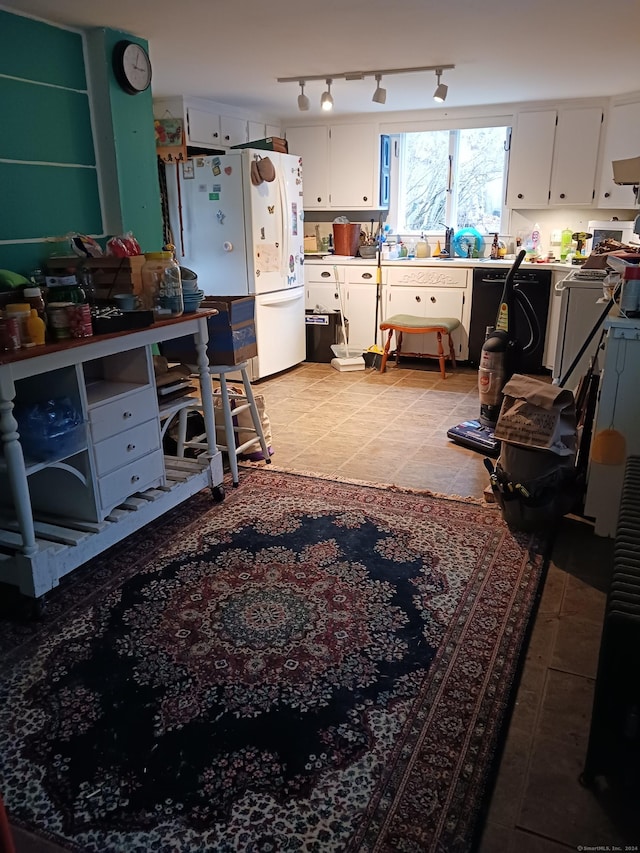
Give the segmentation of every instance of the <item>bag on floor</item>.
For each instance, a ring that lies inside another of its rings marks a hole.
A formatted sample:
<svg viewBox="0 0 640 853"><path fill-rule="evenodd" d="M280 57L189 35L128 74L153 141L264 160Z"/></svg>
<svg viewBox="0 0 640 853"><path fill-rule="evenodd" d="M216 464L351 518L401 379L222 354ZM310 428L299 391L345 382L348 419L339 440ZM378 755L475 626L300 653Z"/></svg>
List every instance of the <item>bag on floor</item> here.
<svg viewBox="0 0 640 853"><path fill-rule="evenodd" d="M246 409L233 417L233 423L238 429L234 430L236 447L242 445L256 435L250 410ZM216 388L213 393L214 411L216 426L216 444L226 445L222 400L220 389ZM273 453L272 444L272 435L269 418L266 412L264 399L262 395L253 393L255 401L270 457ZM236 407L242 405L246 402L243 389L237 386L227 385L232 413ZM250 448L240 454L240 458L258 461L263 459L263 451L258 441L254 449ZM244 399L237 400L238 396Z"/></svg>

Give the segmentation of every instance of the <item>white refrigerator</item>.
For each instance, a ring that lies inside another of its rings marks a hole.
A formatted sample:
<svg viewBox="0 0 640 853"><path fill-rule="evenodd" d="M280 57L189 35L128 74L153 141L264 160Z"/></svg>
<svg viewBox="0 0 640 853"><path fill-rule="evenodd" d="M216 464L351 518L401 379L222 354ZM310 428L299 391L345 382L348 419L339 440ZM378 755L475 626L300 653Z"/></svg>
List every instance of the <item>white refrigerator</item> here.
<svg viewBox="0 0 640 853"><path fill-rule="evenodd" d="M264 378L302 362L306 356L303 262L304 248L301 161L297 156L256 149L242 149L225 154L196 157L188 162L166 165L168 217L179 264L197 273L199 286L206 295L231 296L255 295L255 320L258 355L248 365L251 380ZM251 164L268 157L275 169L275 179L254 184L251 178Z"/></svg>

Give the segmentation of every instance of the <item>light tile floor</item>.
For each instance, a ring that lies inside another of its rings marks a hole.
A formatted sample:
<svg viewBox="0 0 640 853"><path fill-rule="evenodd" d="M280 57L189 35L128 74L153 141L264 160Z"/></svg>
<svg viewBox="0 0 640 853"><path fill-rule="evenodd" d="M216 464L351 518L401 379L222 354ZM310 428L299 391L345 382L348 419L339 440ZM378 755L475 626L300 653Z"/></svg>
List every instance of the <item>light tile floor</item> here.
<svg viewBox="0 0 640 853"><path fill-rule="evenodd" d="M591 523L571 516L561 526L534 626L511 720L480 843L480 853L555 853L583 848L638 849L640 842L639 799L631 805L605 791L587 790L578 783L586 752L602 623L612 559L612 542L594 536ZM460 366L443 381L434 362L413 361L396 366L391 361L384 375L373 370L339 373L327 364L306 364L254 385L255 393L263 395L272 430L273 464L287 469L430 490L449 495L482 498L488 479L481 454L455 445L446 438L447 427L478 415L477 372ZM16 829L17 853L54 853L57 849Z"/></svg>

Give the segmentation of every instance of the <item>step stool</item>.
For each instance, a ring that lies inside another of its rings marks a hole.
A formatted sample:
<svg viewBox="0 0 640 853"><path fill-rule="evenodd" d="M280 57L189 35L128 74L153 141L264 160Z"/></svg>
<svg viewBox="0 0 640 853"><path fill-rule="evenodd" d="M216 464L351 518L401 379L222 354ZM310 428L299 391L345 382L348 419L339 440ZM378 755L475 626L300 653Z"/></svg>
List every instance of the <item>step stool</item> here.
<svg viewBox="0 0 640 853"><path fill-rule="evenodd" d="M247 371L247 361L234 365L209 365L209 372L213 379L219 379L224 423L225 443L216 445L218 449L228 454L233 486L237 487L239 483L237 457L251 446L259 443L266 463L271 463L269 451ZM194 436L190 439L186 439L187 409L180 410L178 437L178 455L183 456L186 448L207 449L205 435ZM227 384L227 374L241 372L244 393L230 396ZM245 410L250 412L254 428L240 427L234 425L233 418ZM240 430L255 433L255 435L237 447L235 441L235 435ZM201 407L199 401L195 401L188 409L200 411ZM235 404L232 410L231 398Z"/></svg>

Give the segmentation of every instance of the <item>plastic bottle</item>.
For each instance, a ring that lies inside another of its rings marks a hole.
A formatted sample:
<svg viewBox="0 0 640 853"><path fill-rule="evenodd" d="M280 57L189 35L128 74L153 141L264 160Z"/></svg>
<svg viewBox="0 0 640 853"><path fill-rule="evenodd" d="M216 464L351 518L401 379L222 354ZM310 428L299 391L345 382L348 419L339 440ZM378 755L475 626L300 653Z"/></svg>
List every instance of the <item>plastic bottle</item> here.
<svg viewBox="0 0 640 853"><path fill-rule="evenodd" d="M569 252L570 252L572 243L572 232L569 228L565 228L561 233L560 260L565 261Z"/></svg>
<svg viewBox="0 0 640 853"><path fill-rule="evenodd" d="M416 246L415 241L412 240L408 242L407 249L407 258L416 258Z"/></svg>
<svg viewBox="0 0 640 853"><path fill-rule="evenodd" d="M32 308L27 323L28 334L32 343L37 346L40 345L44 345L45 341L46 330L44 320L39 315L37 308Z"/></svg>
<svg viewBox="0 0 640 853"><path fill-rule="evenodd" d="M36 310L39 317L45 322L46 316L46 308L40 287L32 286L34 287L25 287L23 290L23 296L26 302L28 302L31 308Z"/></svg>

